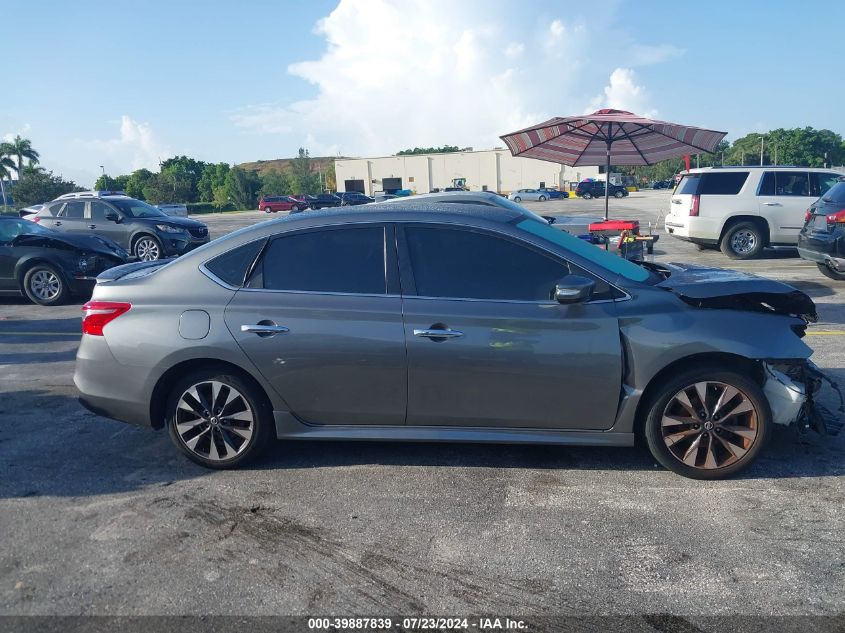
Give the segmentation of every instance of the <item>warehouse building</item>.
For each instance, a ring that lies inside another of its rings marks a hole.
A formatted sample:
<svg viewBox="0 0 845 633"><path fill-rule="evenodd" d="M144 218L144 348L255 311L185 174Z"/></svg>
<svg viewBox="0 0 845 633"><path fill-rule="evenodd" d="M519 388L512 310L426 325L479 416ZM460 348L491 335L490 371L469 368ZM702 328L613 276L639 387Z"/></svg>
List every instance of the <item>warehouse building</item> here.
<svg viewBox="0 0 845 633"><path fill-rule="evenodd" d="M599 178L599 167L571 167L556 163L527 158L514 157L506 148L482 151L465 151L448 153L405 155L370 158L336 159L335 164L338 191L356 191L370 195L381 192L390 193L404 188L420 194L452 187L465 187L473 191L492 191L506 194L512 191L524 188L550 187L568 190L584 178Z"/></svg>

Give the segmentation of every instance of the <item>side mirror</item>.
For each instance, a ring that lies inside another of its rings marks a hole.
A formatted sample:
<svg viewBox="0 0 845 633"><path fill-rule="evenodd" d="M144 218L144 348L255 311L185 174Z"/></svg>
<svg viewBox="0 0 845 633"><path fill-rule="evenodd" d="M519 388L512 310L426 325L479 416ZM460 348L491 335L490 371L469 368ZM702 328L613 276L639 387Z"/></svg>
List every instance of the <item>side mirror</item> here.
<svg viewBox="0 0 845 633"><path fill-rule="evenodd" d="M554 292L554 298L561 304L571 304L584 302L591 298L596 283L591 279L578 275L567 275L556 284Z"/></svg>
<svg viewBox="0 0 845 633"><path fill-rule="evenodd" d="M114 211L109 210L111 211L107 211L105 215L105 219L118 223L120 222L120 216Z"/></svg>

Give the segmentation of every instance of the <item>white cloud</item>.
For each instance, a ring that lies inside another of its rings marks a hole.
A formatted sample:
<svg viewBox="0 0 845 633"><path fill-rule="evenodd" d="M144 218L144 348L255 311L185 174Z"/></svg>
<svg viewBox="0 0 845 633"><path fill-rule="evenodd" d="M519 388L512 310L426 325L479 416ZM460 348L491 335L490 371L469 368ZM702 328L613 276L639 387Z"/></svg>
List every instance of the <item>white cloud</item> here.
<svg viewBox="0 0 845 633"><path fill-rule="evenodd" d="M587 96L601 88L596 78L613 68L606 60L627 59L632 43L613 40L601 25L587 30L584 20L554 1L528 12L518 4L492 6L484 0L406 0L399 4L385 0L340 0L338 6L317 24L315 32L326 39L326 49L320 58L291 64L287 71L315 86L315 97L292 102L282 101L249 105L227 113L234 124L246 133L283 136L286 147L307 146L313 154L373 155L390 154L407 147L451 144L481 148L501 146L500 135L556 115L579 113ZM643 111L647 96L622 70L615 72L600 101L634 98L631 107ZM517 41L514 34L529 34Z"/></svg>
<svg viewBox="0 0 845 633"><path fill-rule="evenodd" d="M21 127L3 134L0 138L4 142L12 142L16 136L21 135L19 136L25 137L27 133L31 130L31 125L28 123L24 123Z"/></svg>
<svg viewBox="0 0 845 633"><path fill-rule="evenodd" d="M119 135L115 138L104 140L96 140L85 143L90 149L100 152L100 159L108 170L122 173L142 168L154 170L158 169L159 160L169 156L169 149L157 139L151 127L148 123L137 122L128 115L122 115L120 121Z"/></svg>
<svg viewBox="0 0 845 633"><path fill-rule="evenodd" d="M683 55L685 50L669 44L659 45L644 45L636 44L631 47L629 59L627 63L633 66L641 66L657 64Z"/></svg>
<svg viewBox="0 0 845 633"><path fill-rule="evenodd" d="M653 117L657 116L657 111L650 106L650 98L645 88L637 83L636 73L632 70L625 68L617 68L610 74L609 83L604 89L602 94L597 96L591 100L588 112L603 108L611 108L629 111L642 116Z"/></svg>

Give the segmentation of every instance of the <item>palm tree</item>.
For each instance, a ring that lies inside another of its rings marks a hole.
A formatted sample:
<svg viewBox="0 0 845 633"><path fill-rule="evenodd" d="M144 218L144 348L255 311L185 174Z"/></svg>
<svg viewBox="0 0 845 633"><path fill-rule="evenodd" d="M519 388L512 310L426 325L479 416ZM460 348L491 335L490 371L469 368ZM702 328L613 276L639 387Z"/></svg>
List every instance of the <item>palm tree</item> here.
<svg viewBox="0 0 845 633"><path fill-rule="evenodd" d="M0 145L0 155L6 155L16 158L16 163L14 168L17 173L19 182L22 178L24 167L23 162L25 158L28 159L30 166L39 163L40 154L32 148L31 141L23 138L18 134L12 142L4 143Z"/></svg>
<svg viewBox="0 0 845 633"><path fill-rule="evenodd" d="M15 164L12 159L2 153L2 147L0 147L0 203L5 208L7 204L5 189L2 180L11 180L11 170L15 170Z"/></svg>

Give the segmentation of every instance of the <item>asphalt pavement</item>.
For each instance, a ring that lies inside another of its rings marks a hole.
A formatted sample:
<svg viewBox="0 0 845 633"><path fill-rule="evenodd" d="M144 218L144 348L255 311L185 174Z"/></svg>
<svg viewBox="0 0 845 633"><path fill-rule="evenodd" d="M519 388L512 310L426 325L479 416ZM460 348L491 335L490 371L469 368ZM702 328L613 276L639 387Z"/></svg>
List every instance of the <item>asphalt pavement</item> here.
<svg viewBox="0 0 845 633"><path fill-rule="evenodd" d="M205 470L182 458L165 435L97 417L76 403L72 375L82 302L51 309L4 297L0 307L0 614L86 615L463 614L674 614L692 619L705 615L841 615L845 592L845 459L845 441L779 429L765 454L739 478L715 482L688 481L657 466L644 449L412 444L280 442L266 459L246 470L218 472ZM749 271L789 282L813 296L822 320L810 327L806 341L815 349L814 362L845 384L845 283L832 282L789 249L769 252L760 260L738 263L662 234L655 250L655 261L691 261ZM655 223L668 206L668 192L641 192L611 203L611 216ZM526 205L543 214L597 215L604 201L558 200ZM205 216L213 237L267 218L262 212Z"/></svg>

